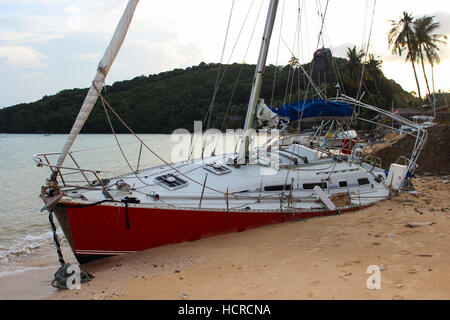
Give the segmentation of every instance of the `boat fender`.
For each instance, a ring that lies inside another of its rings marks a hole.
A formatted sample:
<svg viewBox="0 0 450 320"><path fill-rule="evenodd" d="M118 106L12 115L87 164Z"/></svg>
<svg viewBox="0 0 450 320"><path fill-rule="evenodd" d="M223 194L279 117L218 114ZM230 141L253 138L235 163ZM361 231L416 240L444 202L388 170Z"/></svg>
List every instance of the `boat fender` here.
<svg viewBox="0 0 450 320"><path fill-rule="evenodd" d="M130 225L128 211L128 204L130 203L135 204L140 203L140 200L134 197L126 197L122 199L121 202L125 204L126 222L126 228L129 229L130 229Z"/></svg>

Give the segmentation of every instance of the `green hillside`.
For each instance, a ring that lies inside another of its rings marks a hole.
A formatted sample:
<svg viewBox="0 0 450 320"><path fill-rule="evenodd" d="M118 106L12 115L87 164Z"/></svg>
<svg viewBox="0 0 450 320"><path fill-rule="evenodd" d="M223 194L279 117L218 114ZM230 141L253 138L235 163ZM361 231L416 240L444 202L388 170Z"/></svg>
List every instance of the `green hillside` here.
<svg viewBox="0 0 450 320"><path fill-rule="evenodd" d="M194 120L203 120L212 98L219 67L221 71L225 71L221 85L216 96L210 127L221 129L229 105L230 109L223 128L242 128L254 73L255 66L242 64L223 65L201 63L200 65L147 76L140 76L130 80L116 82L103 90L103 96L136 133L169 133L178 128L192 129ZM0 133L68 133L87 93L87 89L64 90L53 96L46 96L35 102L0 109ZM293 102L304 98L307 87L306 77L289 66L283 68L271 66L267 66L261 96L269 105L273 97L273 106L278 107L284 103ZM382 74L375 77L369 77L364 81L366 93L363 101L382 107L390 108L392 100L396 107L411 107L417 104L416 99L404 90L392 80L386 79ZM103 133L110 132L102 106L98 101L82 132L87 133ZM336 73L331 70L326 73L313 73L312 77L329 97L335 96ZM341 78L345 93L350 96L355 96L357 91L348 79L350 73L347 59L336 58L335 62ZM114 119L114 125L117 132L127 132L125 128ZM273 90L275 73L276 72L275 90ZM303 67L310 71L310 64ZM312 97L311 88L308 96ZM236 85L236 90L230 98Z"/></svg>

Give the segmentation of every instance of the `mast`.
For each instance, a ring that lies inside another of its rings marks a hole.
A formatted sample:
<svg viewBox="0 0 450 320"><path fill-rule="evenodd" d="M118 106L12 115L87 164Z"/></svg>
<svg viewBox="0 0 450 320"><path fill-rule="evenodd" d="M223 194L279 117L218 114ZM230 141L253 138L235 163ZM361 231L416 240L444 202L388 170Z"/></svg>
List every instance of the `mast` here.
<svg viewBox="0 0 450 320"><path fill-rule="evenodd" d="M72 128L69 136L64 146L56 165L58 167L62 165L77 136L84 125L96 102L100 92L103 88L105 81L107 75L122 45L130 25L137 5L140 0L129 0L129 1L116 29L111 41L98 65L97 72L93 80L90 88ZM57 171L53 171L51 180L55 180Z"/></svg>
<svg viewBox="0 0 450 320"><path fill-rule="evenodd" d="M260 94L262 81L265 69L265 66L271 37L275 20L278 3L278 0L271 0L270 2L263 36L258 60L256 68L249 102L242 136L241 137L241 144L239 157L245 157L238 159L238 164L246 164L249 153L250 140L249 131L253 126L257 104Z"/></svg>

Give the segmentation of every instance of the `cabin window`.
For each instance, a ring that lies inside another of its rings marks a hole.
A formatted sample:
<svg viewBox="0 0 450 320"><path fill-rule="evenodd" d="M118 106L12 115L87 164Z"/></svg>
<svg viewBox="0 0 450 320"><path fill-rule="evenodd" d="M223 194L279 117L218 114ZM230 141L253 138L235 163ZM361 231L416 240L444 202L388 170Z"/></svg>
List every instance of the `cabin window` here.
<svg viewBox="0 0 450 320"><path fill-rule="evenodd" d="M344 188L348 186L347 181L339 181L339 186L340 188Z"/></svg>
<svg viewBox="0 0 450 320"><path fill-rule="evenodd" d="M310 190L314 189L315 186L318 186L322 188L322 189L326 189L327 187L327 183L325 182L321 182L319 183L311 183L303 184L303 189L306 190Z"/></svg>
<svg viewBox="0 0 450 320"><path fill-rule="evenodd" d="M365 185L371 184L370 183L368 179L369 178L360 178L359 180L358 178L358 183L360 186Z"/></svg>
<svg viewBox="0 0 450 320"><path fill-rule="evenodd" d="M223 175L231 172L231 169L223 165L222 165L214 163L212 164L208 164L203 167L205 169L217 175Z"/></svg>
<svg viewBox="0 0 450 320"><path fill-rule="evenodd" d="M291 185L275 185L273 186L266 186L264 187L264 191L280 191L287 190L287 191L291 190Z"/></svg>
<svg viewBox="0 0 450 320"><path fill-rule="evenodd" d="M159 176L154 179L154 181L158 183L163 187L169 190L176 190L185 187L189 183L185 180L173 174L167 174L165 175Z"/></svg>

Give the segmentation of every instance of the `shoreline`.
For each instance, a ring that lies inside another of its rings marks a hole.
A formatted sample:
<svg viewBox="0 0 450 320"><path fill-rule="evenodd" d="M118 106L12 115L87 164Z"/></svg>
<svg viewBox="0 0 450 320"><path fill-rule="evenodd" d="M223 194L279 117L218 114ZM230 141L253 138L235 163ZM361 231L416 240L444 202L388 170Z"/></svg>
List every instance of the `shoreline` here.
<svg viewBox="0 0 450 320"><path fill-rule="evenodd" d="M390 200L385 200L367 209L335 216L321 217L272 225L255 229L166 246L126 255L102 259L80 267L96 277L90 282L82 284L81 289L58 291L49 285L56 269L37 270L0 278L1 298L64 300L166 299L171 300L248 299L291 300L314 299L450 299L450 280L447 275L450 271L450 185L447 177L421 177L413 180L418 194L405 193ZM381 290L368 290L367 285L367 268L372 265L381 266ZM434 222L434 224L415 228L406 227L407 222ZM43 259L43 264L57 265L57 258L55 253ZM68 263L73 257L67 247L63 249ZM28 290L24 286L25 282L29 284Z"/></svg>

